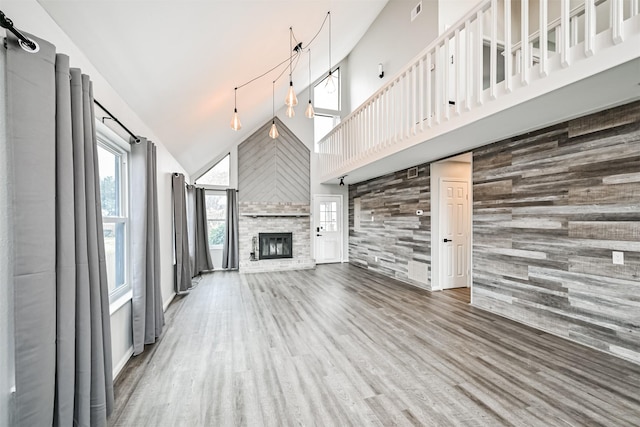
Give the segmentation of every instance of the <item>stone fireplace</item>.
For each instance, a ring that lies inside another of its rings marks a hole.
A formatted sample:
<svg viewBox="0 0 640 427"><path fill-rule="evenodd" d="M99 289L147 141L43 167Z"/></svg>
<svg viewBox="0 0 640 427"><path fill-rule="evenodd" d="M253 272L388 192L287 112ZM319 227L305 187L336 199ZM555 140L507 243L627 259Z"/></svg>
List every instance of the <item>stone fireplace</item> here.
<svg viewBox="0 0 640 427"><path fill-rule="evenodd" d="M268 135L271 120L238 146L239 253L240 257L239 269L240 273L252 273L315 268L315 262L311 256L310 185L310 152L308 147L304 144L276 117L275 120L281 135L276 139L271 139ZM261 241L260 235L266 233L277 234L272 241ZM288 234L289 251L284 250L286 243L282 234Z"/></svg>

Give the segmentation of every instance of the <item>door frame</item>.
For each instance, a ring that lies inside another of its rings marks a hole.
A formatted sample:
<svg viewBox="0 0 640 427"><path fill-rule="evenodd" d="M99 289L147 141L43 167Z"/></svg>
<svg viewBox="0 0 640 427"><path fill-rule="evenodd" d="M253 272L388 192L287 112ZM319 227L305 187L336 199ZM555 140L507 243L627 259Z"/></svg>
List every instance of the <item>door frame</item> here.
<svg viewBox="0 0 640 427"><path fill-rule="evenodd" d="M471 304L473 304L473 196L473 166L472 151L455 156L430 163L430 189L431 195L430 199L431 227L431 251L430 287L432 291L442 291L440 276L441 272L441 261L440 252L442 249L440 243L441 240L439 227L440 207L440 186L441 180L460 180L468 182L468 192L469 196L468 211L468 231L469 251L468 255L469 269L469 288L471 291ZM448 173L446 169L435 168L434 166L448 162L466 163L468 168L468 173L463 175Z"/></svg>
<svg viewBox="0 0 640 427"><path fill-rule="evenodd" d="M316 259L316 227L315 223L316 219L315 205L317 197L329 197L338 198L340 206L338 207L340 232L339 235L340 259L339 263L344 263L344 233L345 227L344 202L344 198L342 194L313 194L311 202L311 212L312 212L310 224L310 228L313 250L313 258Z"/></svg>

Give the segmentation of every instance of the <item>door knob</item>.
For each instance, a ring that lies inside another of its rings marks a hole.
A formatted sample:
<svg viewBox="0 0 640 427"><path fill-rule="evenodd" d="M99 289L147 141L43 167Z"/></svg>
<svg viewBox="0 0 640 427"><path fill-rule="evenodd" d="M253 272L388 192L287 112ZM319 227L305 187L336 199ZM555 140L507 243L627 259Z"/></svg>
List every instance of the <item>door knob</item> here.
<svg viewBox="0 0 640 427"><path fill-rule="evenodd" d="M452 241L451 239L446 239L445 237L444 241L445 243L449 242L453 242Z"/></svg>
<svg viewBox="0 0 640 427"><path fill-rule="evenodd" d="M323 235L317 234L318 238L319 237Z"/></svg>

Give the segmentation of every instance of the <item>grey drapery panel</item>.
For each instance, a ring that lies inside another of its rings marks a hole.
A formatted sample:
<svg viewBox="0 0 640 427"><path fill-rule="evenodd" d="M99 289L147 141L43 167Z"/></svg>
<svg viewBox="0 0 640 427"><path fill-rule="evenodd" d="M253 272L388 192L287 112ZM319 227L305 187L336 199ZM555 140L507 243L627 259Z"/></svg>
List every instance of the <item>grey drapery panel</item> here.
<svg viewBox="0 0 640 427"><path fill-rule="evenodd" d="M231 269L238 269L239 265L239 238L238 231L239 225L238 208L237 193L235 189L226 189L227 199L227 205L226 226L223 253L222 268Z"/></svg>
<svg viewBox="0 0 640 427"><path fill-rule="evenodd" d="M110 322L100 197L91 81L77 69L69 69L69 59L64 55L56 55L54 45L33 37L41 45L38 53L27 53L20 48L14 36L9 34L7 51L8 139L12 160L14 248L15 372L16 377L15 424L20 426L49 425L104 426L113 404Z"/></svg>
<svg viewBox="0 0 640 427"><path fill-rule="evenodd" d="M193 273L194 276L206 271L210 271L214 269L213 263L212 263L208 241L208 231L206 211L205 189L196 187L195 190L195 199L196 203L195 210L195 258L195 269Z"/></svg>
<svg viewBox="0 0 640 427"><path fill-rule="evenodd" d="M196 195L195 186L191 185L186 185L186 200L187 222L189 253L190 267L192 274L192 278L196 275L195 271L196 237L196 222L195 220L196 216L195 212L196 206Z"/></svg>
<svg viewBox="0 0 640 427"><path fill-rule="evenodd" d="M179 173L172 174L172 189L173 219L175 259L174 272L174 286L176 293L183 293L192 288L189 248L187 221L185 182L184 175Z"/></svg>
<svg viewBox="0 0 640 427"><path fill-rule="evenodd" d="M139 144L132 141L131 154L131 200L132 258L133 324L133 333L134 355L140 354L144 349L144 345L154 343L161 334L164 323L164 319L160 280L159 228L158 217L156 149L154 144L141 136Z"/></svg>

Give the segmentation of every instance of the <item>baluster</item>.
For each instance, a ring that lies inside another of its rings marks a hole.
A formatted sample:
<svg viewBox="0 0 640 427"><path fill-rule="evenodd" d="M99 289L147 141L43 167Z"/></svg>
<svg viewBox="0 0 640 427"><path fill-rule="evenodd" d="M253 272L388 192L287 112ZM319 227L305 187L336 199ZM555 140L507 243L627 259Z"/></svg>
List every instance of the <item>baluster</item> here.
<svg viewBox="0 0 640 427"><path fill-rule="evenodd" d="M561 0L561 39L560 37L561 45L560 50L561 60L561 66L567 68L570 64L569 49L570 51L570 19L569 0Z"/></svg>
<svg viewBox="0 0 640 427"><path fill-rule="evenodd" d="M540 21L539 38L540 58L539 69L541 77L546 77L548 74L548 64L547 60L548 52L548 5L547 0L540 0Z"/></svg>
<svg viewBox="0 0 640 427"><path fill-rule="evenodd" d="M483 13L481 10L477 12L476 23L476 56L475 64L476 76L476 102L479 106L483 104L484 83L483 74L484 70L483 61L484 39L483 28Z"/></svg>
<svg viewBox="0 0 640 427"><path fill-rule="evenodd" d="M623 22L623 5L622 0L611 0L611 8L612 30L612 40L614 44L620 44L623 40L622 28Z"/></svg>
<svg viewBox="0 0 640 427"><path fill-rule="evenodd" d="M444 74L443 77L443 81L444 97L442 107L444 110L444 116L447 121L450 116L450 109L449 100L451 99L450 88L450 75L451 65L450 42L450 38L447 36L444 41L444 66L442 70Z"/></svg>
<svg viewBox="0 0 640 427"><path fill-rule="evenodd" d="M411 69L413 70L411 73L411 134L415 136L418 132L418 123L417 119L418 111L418 66L419 62L412 64Z"/></svg>
<svg viewBox="0 0 640 427"><path fill-rule="evenodd" d="M631 12L631 17L635 16L639 13L640 5L639 7L640 1L638 0L631 0L631 7L630 14Z"/></svg>
<svg viewBox="0 0 640 427"><path fill-rule="evenodd" d="M594 0L586 0L585 3L585 50L584 52L587 57L594 55L594 45L596 30L596 25L595 4Z"/></svg>
<svg viewBox="0 0 640 427"><path fill-rule="evenodd" d="M511 34L512 30L511 25L512 25L511 8L511 0L504 0L504 10L505 32L504 42L505 42L504 54L505 80L505 88L507 93L512 92L512 39Z"/></svg>
<svg viewBox="0 0 640 427"><path fill-rule="evenodd" d="M578 44L579 28L579 23L578 18L579 17L575 16L570 19L570 26L571 36L570 40L571 46L575 46Z"/></svg>
<svg viewBox="0 0 640 427"><path fill-rule="evenodd" d="M425 92L424 94L425 87L424 83L425 77L425 72L424 67L425 59L423 56L420 60L419 64L418 79L419 77L418 97L419 109L418 113L419 123L419 128L420 132L424 132L424 108Z"/></svg>
<svg viewBox="0 0 640 427"><path fill-rule="evenodd" d="M434 87L435 100L434 104L435 108L435 124L439 124L441 120L441 115L442 81L442 57L441 46L440 44L436 47L435 62L435 89Z"/></svg>
<svg viewBox="0 0 640 427"><path fill-rule="evenodd" d="M426 86L427 84L426 93L426 113L427 127L430 128L432 127L432 100L433 96L432 83L432 53L428 51L427 55L426 76Z"/></svg>
<svg viewBox="0 0 640 427"><path fill-rule="evenodd" d="M460 96L462 80L461 75L461 60L462 62L460 29L458 27L455 32L455 37L456 41L455 46L455 52L453 57L455 73L455 80L454 103L455 101L454 111L456 115L460 115L460 108L461 98Z"/></svg>
<svg viewBox="0 0 640 427"><path fill-rule="evenodd" d="M471 21L468 19L465 23L465 66L465 110L468 111L471 109L473 82L473 49L471 29Z"/></svg>
<svg viewBox="0 0 640 427"><path fill-rule="evenodd" d="M492 100L496 98L497 65L497 17L498 11L497 0L491 0L491 40L490 63L490 96Z"/></svg>
<svg viewBox="0 0 640 427"><path fill-rule="evenodd" d="M522 53L521 57L522 61L521 83L526 86L529 82L530 55L529 34L529 27L528 23L529 19L529 5L528 0L521 0L521 47Z"/></svg>

